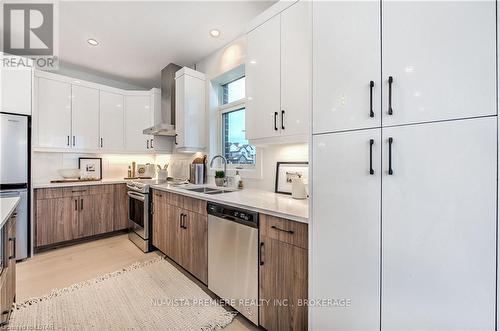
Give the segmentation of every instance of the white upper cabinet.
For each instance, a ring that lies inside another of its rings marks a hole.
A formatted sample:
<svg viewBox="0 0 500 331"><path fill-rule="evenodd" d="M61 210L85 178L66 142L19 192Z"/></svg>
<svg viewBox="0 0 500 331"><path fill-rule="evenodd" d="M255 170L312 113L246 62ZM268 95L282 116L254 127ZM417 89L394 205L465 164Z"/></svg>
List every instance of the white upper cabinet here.
<svg viewBox="0 0 500 331"><path fill-rule="evenodd" d="M32 67L23 67L22 65L10 68L4 65L0 65L0 85L1 89L0 94L0 111L4 112L28 115L31 115L32 97ZM15 56L5 55L0 54L0 58L10 62L14 60L16 64L21 62L31 66L31 60L26 59Z"/></svg>
<svg viewBox="0 0 500 331"><path fill-rule="evenodd" d="M383 125L391 125L471 117L496 114L495 101L496 54L495 47L495 1L383 1L382 17L383 103ZM389 91L389 76L393 81ZM393 115L388 114L391 106Z"/></svg>
<svg viewBox="0 0 500 331"><path fill-rule="evenodd" d="M137 95L125 95L125 140L126 150L138 152L145 151L149 151L153 136L143 134L143 130L151 126L152 122L150 106L150 98L149 92L144 93L140 93Z"/></svg>
<svg viewBox="0 0 500 331"><path fill-rule="evenodd" d="M393 127L383 130L382 239L382 330L494 330L495 307L496 215L496 188L497 164L496 117ZM392 175L388 175L390 155L391 150ZM392 138L392 146L389 150L389 138Z"/></svg>
<svg viewBox="0 0 500 331"><path fill-rule="evenodd" d="M72 148L80 150L97 150L99 146L99 90L82 86L72 85Z"/></svg>
<svg viewBox="0 0 500 331"><path fill-rule="evenodd" d="M245 115L246 134L246 138L250 140L273 137L280 134L279 116L281 112L280 101L280 32L281 26L279 14L248 33L247 38L246 74L246 93L247 99Z"/></svg>
<svg viewBox="0 0 500 331"><path fill-rule="evenodd" d="M36 135L38 139L34 139L36 147L58 148L71 149L71 84L68 83L40 77L37 77L35 82L36 96L35 94L36 104Z"/></svg>
<svg viewBox="0 0 500 331"><path fill-rule="evenodd" d="M311 108L311 3L307 1L299 1L280 11L283 5L279 3L269 9L269 15L276 14L247 33L246 82L246 138L257 144L261 142L266 144L276 142L307 141L307 136L309 132Z"/></svg>
<svg viewBox="0 0 500 331"><path fill-rule="evenodd" d="M124 99L123 95L104 91L100 91L100 99L99 97L100 105L100 130L99 128L100 136L99 146L103 150L119 151L124 149L124 120L125 116L124 111Z"/></svg>
<svg viewBox="0 0 500 331"><path fill-rule="evenodd" d="M365 128L381 127L380 99L381 88L380 77L380 3L376 1L318 1L313 3L313 108L313 134Z"/></svg>
<svg viewBox="0 0 500 331"><path fill-rule="evenodd" d="M206 126L205 93L206 89L205 80L205 75L189 68L185 67L176 72L175 79L175 100L176 138L175 142L177 151L182 152L192 152L203 151L206 147Z"/></svg>
<svg viewBox="0 0 500 331"><path fill-rule="evenodd" d="M281 111L280 113L281 119L280 123L282 135L307 135L309 131L311 108L311 27L311 3L308 1L300 1L282 12L281 15Z"/></svg>

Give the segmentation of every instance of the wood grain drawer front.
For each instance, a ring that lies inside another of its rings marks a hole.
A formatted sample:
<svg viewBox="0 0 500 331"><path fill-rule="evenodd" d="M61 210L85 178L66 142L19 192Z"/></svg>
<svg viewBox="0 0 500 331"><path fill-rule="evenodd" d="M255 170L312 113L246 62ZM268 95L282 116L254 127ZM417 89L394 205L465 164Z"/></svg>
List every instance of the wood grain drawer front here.
<svg viewBox="0 0 500 331"><path fill-rule="evenodd" d="M95 194L106 194L113 193L114 187L114 185L107 184L103 184L101 185L96 185L88 186L88 194L94 195Z"/></svg>
<svg viewBox="0 0 500 331"><path fill-rule="evenodd" d="M35 190L35 199L46 199L59 198L64 197L65 192L64 192L63 188L39 188Z"/></svg>
<svg viewBox="0 0 500 331"><path fill-rule="evenodd" d="M167 194L167 203L182 209L194 212L202 215L206 215L207 213L206 209L207 203L205 200L198 199L189 197L179 194L168 192L163 192Z"/></svg>
<svg viewBox="0 0 500 331"><path fill-rule="evenodd" d="M260 214L260 230L261 236L265 236L271 238L287 243L306 249L308 249L308 228L307 224L288 220L264 214Z"/></svg>

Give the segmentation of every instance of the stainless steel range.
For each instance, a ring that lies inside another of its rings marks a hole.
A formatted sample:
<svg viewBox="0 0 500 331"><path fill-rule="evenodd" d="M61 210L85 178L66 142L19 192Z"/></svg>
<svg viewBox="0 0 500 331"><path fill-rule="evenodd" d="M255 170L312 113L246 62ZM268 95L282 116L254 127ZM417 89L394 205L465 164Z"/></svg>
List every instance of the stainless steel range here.
<svg viewBox="0 0 500 331"><path fill-rule="evenodd" d="M150 208L150 185L164 183L164 181L152 180L142 180L134 180L127 183L128 192L127 193L129 210L128 208L129 230L129 239L144 252L147 252L151 250L151 245L150 241L151 237Z"/></svg>

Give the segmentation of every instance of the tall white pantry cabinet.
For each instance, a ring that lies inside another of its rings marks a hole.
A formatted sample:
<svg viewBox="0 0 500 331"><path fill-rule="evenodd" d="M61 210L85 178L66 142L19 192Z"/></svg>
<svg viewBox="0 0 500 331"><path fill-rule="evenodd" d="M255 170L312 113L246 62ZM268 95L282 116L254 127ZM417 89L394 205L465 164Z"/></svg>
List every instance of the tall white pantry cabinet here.
<svg viewBox="0 0 500 331"><path fill-rule="evenodd" d="M400 1L364 2L313 2L313 71L312 208L311 299L349 299L349 306L311 307L311 330L495 330L497 207L497 96L496 3L492 1L407 2Z"/></svg>

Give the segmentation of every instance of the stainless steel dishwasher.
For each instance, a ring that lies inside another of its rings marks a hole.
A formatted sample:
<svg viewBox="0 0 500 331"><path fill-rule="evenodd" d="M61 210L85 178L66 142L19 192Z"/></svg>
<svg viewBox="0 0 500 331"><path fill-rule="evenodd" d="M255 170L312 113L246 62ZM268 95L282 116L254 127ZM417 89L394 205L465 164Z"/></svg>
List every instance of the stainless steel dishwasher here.
<svg viewBox="0 0 500 331"><path fill-rule="evenodd" d="M208 215L208 288L222 299L226 301L254 324L258 325L258 226L259 222L258 213L218 204L208 203L207 207Z"/></svg>

